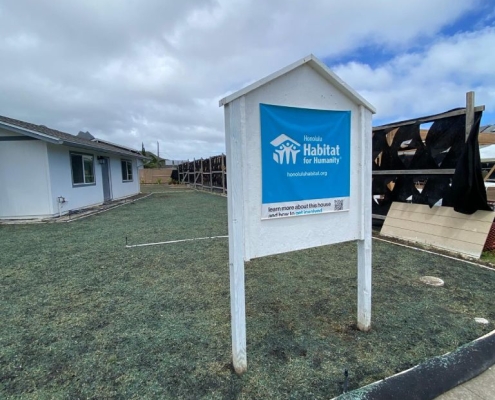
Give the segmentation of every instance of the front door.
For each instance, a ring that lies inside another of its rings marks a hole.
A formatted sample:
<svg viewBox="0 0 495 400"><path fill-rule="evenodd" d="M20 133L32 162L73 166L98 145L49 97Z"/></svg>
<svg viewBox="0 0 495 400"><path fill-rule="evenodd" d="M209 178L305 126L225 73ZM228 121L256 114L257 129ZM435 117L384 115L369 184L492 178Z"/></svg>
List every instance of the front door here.
<svg viewBox="0 0 495 400"><path fill-rule="evenodd" d="M109 169L109 158L105 157L106 158L102 158L103 161L101 165L102 167L102 181L104 198L104 202L108 202L112 199L111 194L110 182Z"/></svg>

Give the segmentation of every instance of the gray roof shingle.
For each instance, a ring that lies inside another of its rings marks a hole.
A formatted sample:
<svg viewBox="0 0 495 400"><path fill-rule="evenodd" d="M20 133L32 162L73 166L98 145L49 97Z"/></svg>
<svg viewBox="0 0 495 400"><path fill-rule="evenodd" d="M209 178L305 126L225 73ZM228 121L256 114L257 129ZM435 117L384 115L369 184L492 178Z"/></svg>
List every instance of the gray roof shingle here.
<svg viewBox="0 0 495 400"><path fill-rule="evenodd" d="M35 134L37 133L48 136L53 139L58 140L59 144L63 144L69 146L81 147L96 150L103 152L124 155L137 158L146 158L138 151L130 151L117 146L113 146L109 144L90 140L67 133L52 129L42 125L38 125L10 118L2 116L0 116L0 125L7 129L11 126L30 131ZM38 138L43 141L43 135Z"/></svg>

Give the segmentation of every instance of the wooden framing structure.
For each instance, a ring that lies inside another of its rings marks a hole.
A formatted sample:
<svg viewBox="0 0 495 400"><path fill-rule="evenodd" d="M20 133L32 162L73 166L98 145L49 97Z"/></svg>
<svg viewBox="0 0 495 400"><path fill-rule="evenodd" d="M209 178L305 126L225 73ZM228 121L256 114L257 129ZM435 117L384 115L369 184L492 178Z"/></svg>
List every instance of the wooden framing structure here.
<svg viewBox="0 0 495 400"><path fill-rule="evenodd" d="M187 184L191 187L198 190L206 190L212 192L222 193L224 196L227 192L227 183L226 156L223 154L209 158L190 161L178 165L179 182L182 184Z"/></svg>
<svg viewBox="0 0 495 400"><path fill-rule="evenodd" d="M438 114L426 116L418 118L396 122L379 126L373 127L373 133L381 131L387 131L409 126L425 124L448 118L466 115L465 130L465 140L467 140L473 124L475 113L482 112L485 110L485 106L481 106L475 107L474 92L468 92L466 95L466 107L453 110ZM429 176L433 177L437 176L454 175L456 169L450 168L443 168L433 169L416 169L372 170L372 176L397 176L406 175ZM375 219L385 220L385 215L373 213L372 216ZM424 142L428 131L420 130L421 140Z"/></svg>

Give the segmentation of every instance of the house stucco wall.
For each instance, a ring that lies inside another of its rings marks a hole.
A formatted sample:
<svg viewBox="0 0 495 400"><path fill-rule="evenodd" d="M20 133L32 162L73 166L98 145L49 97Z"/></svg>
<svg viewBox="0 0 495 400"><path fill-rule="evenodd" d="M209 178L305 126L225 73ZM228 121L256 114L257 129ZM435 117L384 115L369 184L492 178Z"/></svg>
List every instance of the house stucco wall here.
<svg viewBox="0 0 495 400"><path fill-rule="evenodd" d="M50 200L50 182L48 170L47 144L39 140L18 140L20 136L0 129L0 137L4 138L0 142L0 218L4 219L31 218L40 218L50 216L53 212ZM8 136L11 140L5 140Z"/></svg>
<svg viewBox="0 0 495 400"><path fill-rule="evenodd" d="M138 176L136 159L132 159L133 167L133 182L122 182L121 159L131 160L131 159L90 150L49 144L48 147L48 156L50 168L50 176L52 184L52 205L54 210L54 214L58 214L58 197L61 196L65 198L66 202L61 205L61 213L63 214L71 210L102 204L104 201L104 197L102 179L102 168L98 161L98 156L109 157L110 189L111 195L113 200L131 196L139 193L140 188ZM71 152L87 154L94 156L94 161L95 185L73 186L71 169L70 156Z"/></svg>
<svg viewBox="0 0 495 400"><path fill-rule="evenodd" d="M111 194L114 200L131 196L139 193L140 189L137 160L80 148L52 144L39 140L31 139L19 134L0 129L0 219L36 219L65 214L69 211L96 205L102 204L104 200L101 166L98 162L98 156L109 157L110 188ZM89 154L94 157L95 185L73 186L70 156L70 152ZM133 168L133 181L124 183L122 179L121 159L131 160ZM65 197L66 202L61 204L57 201L59 196Z"/></svg>
<svg viewBox="0 0 495 400"><path fill-rule="evenodd" d="M137 168L137 160L124 157L110 157L110 178L113 198L116 199L127 197L140 193L140 189L139 174ZM122 177L121 160L127 160L132 162L133 180L130 182L123 182Z"/></svg>
<svg viewBox="0 0 495 400"><path fill-rule="evenodd" d="M101 167L97 161L97 154L90 150L57 145L48 144L48 154L50 177L52 185L52 192L51 203L55 214L58 214L59 210L58 197L63 196L67 202L60 205L60 210L62 214L67 212L73 210L103 203L103 190L101 176ZM95 180L95 184L91 185L77 186L73 186L72 179L70 152L81 153L94 156Z"/></svg>

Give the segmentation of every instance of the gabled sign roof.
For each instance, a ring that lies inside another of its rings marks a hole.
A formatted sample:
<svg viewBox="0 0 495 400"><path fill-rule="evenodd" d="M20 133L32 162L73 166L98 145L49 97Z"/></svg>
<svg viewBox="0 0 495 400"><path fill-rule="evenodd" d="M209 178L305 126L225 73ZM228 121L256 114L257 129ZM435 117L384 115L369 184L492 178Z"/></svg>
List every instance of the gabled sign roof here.
<svg viewBox="0 0 495 400"><path fill-rule="evenodd" d="M305 57L266 77L230 95L224 98L219 101L219 107L223 106L244 95L280 77L305 64L309 65L312 68L324 78L332 85L338 89L358 105L362 105L373 113L376 113L376 109L360 95L343 81L322 62L311 53L309 56Z"/></svg>

